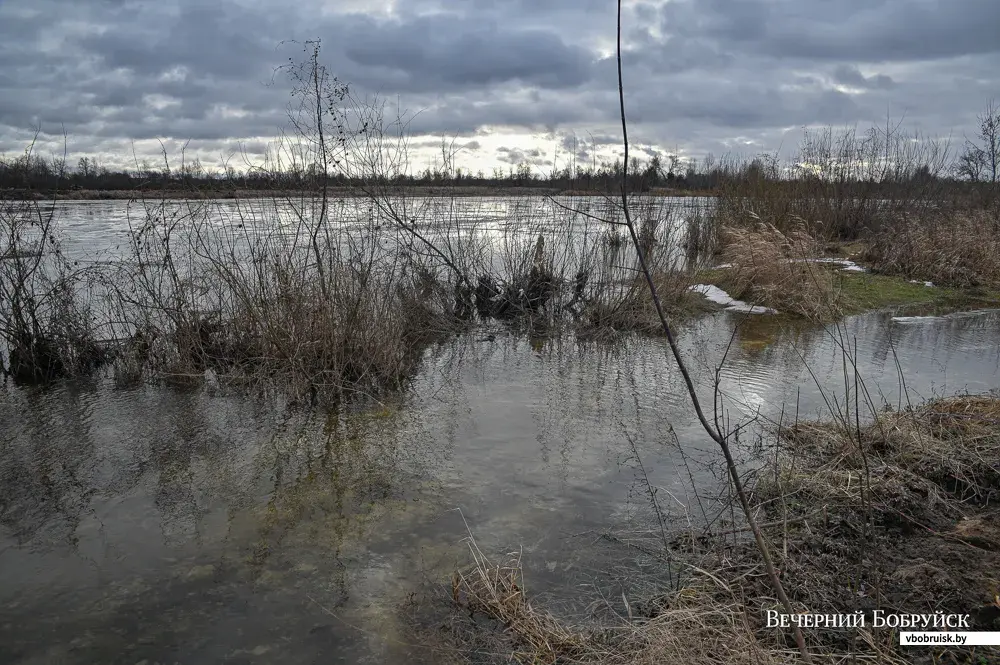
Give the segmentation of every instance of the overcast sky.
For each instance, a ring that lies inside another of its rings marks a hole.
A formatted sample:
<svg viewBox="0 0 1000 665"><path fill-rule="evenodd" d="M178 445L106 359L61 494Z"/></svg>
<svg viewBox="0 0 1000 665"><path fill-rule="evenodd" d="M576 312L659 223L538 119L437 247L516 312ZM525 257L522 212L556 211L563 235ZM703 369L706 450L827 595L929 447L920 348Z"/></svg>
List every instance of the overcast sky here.
<svg viewBox="0 0 1000 665"><path fill-rule="evenodd" d="M126 165L134 147L140 157L154 155L162 138L173 152L185 140L206 165L216 165L242 141L252 156L285 124L289 84L273 70L302 52L287 40L323 39L323 62L359 94L378 93L417 114L411 124L419 169L431 164L442 135L460 138L459 166L486 170L527 160L543 171L566 164L574 147L580 159L611 156L620 137L613 55L615 0L4 0L0 0L0 153L22 151L36 123L50 139L68 133L71 158L91 153L110 165ZM867 126L904 115L906 127L960 143L989 97L1000 97L1000 0L673 0L665 2L628 2L625 17L625 74L631 139L647 153L678 150L687 156L792 149L805 125Z"/></svg>

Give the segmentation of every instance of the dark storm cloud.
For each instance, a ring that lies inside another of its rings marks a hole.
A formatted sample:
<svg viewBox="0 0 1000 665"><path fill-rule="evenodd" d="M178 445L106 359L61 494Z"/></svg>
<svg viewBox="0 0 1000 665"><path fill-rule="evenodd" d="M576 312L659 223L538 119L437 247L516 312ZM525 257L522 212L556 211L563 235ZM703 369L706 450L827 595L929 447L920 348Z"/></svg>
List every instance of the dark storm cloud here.
<svg viewBox="0 0 1000 665"><path fill-rule="evenodd" d="M578 86L588 78L591 55L581 47L568 46L554 33L541 30L507 29L494 22L448 15L436 15L404 21L378 21L364 17L352 17L343 28L346 56L355 63L370 67L380 67L403 74L424 86L479 87L512 81L553 89Z"/></svg>
<svg viewBox="0 0 1000 665"><path fill-rule="evenodd" d="M324 63L363 98L375 94L409 112L410 130L416 134L462 136L464 146L488 129L544 135L578 157L612 149L618 142L616 61L608 55L614 39L614 3L603 0L398 0L393 4L361 1L197 0L3 0L0 4L0 146L17 145L38 123L54 135L66 130L75 151L104 150L116 142L164 137L193 140L205 150L222 150L240 138L273 136L285 122L290 82L276 67L303 56L302 44L282 41L322 38ZM628 113L634 135L654 152L656 146L698 153L779 147L791 131L806 125L876 123L892 112L930 134L964 133L987 98L1000 95L1000 2L989 0L674 0L626 3L624 58ZM499 151L493 157L508 163L515 153ZM517 147L524 161L544 159ZM579 139L572 148L565 141L574 129ZM464 154L490 154L470 148Z"/></svg>
<svg viewBox="0 0 1000 665"><path fill-rule="evenodd" d="M1000 3L990 0L843 0L835 2L819 0L679 0L665 4L662 14L662 30L685 36L699 36L736 46L737 50L755 52L781 57L875 62L910 61L1000 52L997 30L1000 25Z"/></svg>

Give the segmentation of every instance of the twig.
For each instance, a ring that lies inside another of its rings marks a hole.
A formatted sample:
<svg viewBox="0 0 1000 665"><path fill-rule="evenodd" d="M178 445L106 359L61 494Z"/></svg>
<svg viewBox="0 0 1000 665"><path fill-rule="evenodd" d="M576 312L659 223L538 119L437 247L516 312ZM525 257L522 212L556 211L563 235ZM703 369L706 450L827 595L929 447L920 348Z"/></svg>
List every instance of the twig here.
<svg viewBox="0 0 1000 665"><path fill-rule="evenodd" d="M642 251L640 241L631 218L628 202L628 138L622 70L622 51L621 44L622 0L617 1L617 39L616 48L620 114L623 133L624 158L623 162L621 192L624 217L657 313L674 359L683 377L688 393L700 422L707 433L719 446L723 454L744 514L753 533L771 583L787 615L793 614L793 609L776 571L766 542L753 514L726 436L722 434L709 423L704 413L691 377L679 349L657 293L656 287ZM808 663L812 661L800 628L795 625L794 636L804 662Z"/></svg>

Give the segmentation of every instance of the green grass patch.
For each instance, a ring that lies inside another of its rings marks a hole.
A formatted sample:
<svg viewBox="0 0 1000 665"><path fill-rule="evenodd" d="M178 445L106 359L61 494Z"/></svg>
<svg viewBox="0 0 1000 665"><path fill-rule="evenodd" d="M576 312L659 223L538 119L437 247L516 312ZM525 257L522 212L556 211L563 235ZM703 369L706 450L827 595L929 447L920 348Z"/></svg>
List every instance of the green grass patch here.
<svg viewBox="0 0 1000 665"><path fill-rule="evenodd" d="M843 314L848 315L881 309L898 308L909 314L931 315L985 308L1000 308L1000 290L980 287L976 288L929 287L921 283L913 283L903 277L866 273L840 271L839 266L816 264L821 269L835 271L836 303ZM705 269L695 272L693 283L712 284L730 293L732 286L732 277L727 269Z"/></svg>
<svg viewBox="0 0 1000 665"><path fill-rule="evenodd" d="M1000 292L990 289L967 289L933 286L929 287L921 283L913 283L902 277L865 273L837 272L840 277L837 287L841 295L841 303L845 313L851 314L886 308L903 308L927 314L936 314L990 307L1000 307Z"/></svg>

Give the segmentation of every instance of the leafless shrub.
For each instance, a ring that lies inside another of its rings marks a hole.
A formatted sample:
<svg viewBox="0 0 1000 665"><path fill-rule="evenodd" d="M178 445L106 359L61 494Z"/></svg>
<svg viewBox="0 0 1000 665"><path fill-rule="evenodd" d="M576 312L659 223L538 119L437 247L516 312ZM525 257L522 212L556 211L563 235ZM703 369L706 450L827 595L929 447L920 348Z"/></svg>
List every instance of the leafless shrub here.
<svg viewBox="0 0 1000 665"><path fill-rule="evenodd" d="M118 361L122 378L144 372L163 377L198 376L209 370L238 381L276 380L299 395L322 388L376 391L400 386L414 369L425 344L459 325L454 296L433 268L386 245L391 237L372 224L339 233L339 238L319 243L322 272L319 268L310 234L299 233L295 219L303 213L294 201L240 204L240 223L216 224L213 210L204 206L157 202L139 212L143 216L130 230L131 256L116 269L107 287L122 339L129 340Z"/></svg>
<svg viewBox="0 0 1000 665"><path fill-rule="evenodd" d="M799 148L799 154L789 163L782 162L776 154L766 154L744 162L732 160L724 165L715 214L721 226L753 225L758 218L784 232L796 226L799 219L806 219L826 239L849 240L879 230L884 222L900 214L910 214L938 208L948 199L945 181L940 177L949 167L949 147L947 143L902 131L901 124L888 121L884 127L874 126L860 136L855 130L836 132L832 128L807 133Z"/></svg>
<svg viewBox="0 0 1000 665"><path fill-rule="evenodd" d="M104 353L95 340L93 316L86 303L87 272L75 267L62 253L60 235L56 226L51 204L0 197L0 370L16 379L31 381L44 380L86 372L104 360ZM25 155L32 155L30 146Z"/></svg>

